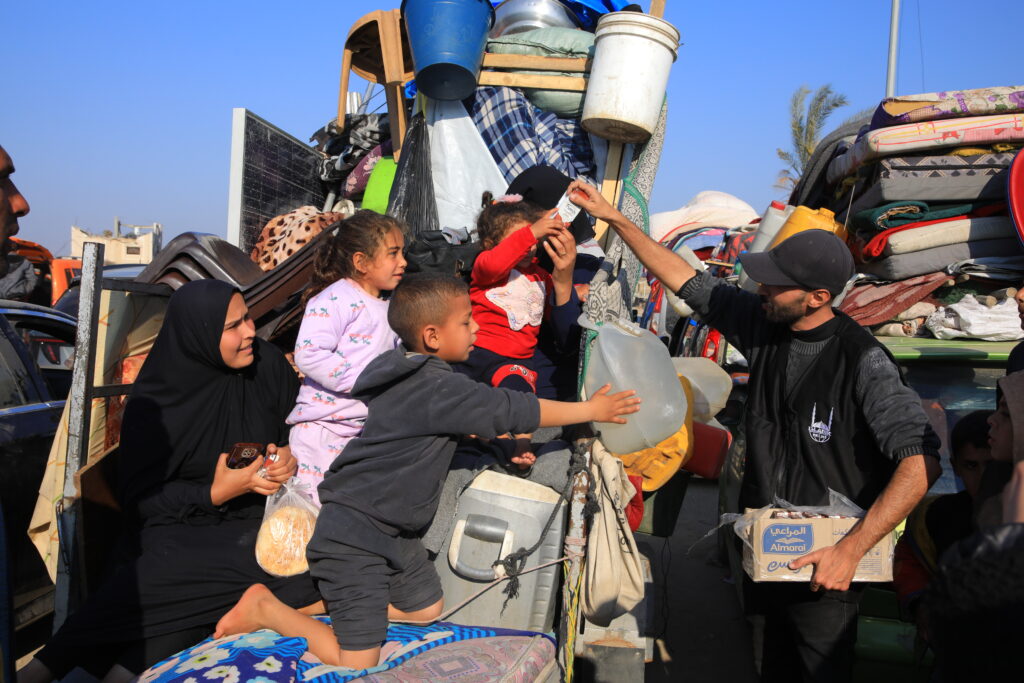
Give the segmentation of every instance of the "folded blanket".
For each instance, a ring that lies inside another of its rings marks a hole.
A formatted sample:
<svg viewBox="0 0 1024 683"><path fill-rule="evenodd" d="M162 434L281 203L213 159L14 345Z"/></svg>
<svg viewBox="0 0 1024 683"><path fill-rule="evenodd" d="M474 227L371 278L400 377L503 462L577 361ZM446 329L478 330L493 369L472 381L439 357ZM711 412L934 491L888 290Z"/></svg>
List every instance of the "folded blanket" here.
<svg viewBox="0 0 1024 683"><path fill-rule="evenodd" d="M1024 86L1008 86L956 91L945 91L887 98L880 103L871 119L870 130L901 124L993 114L1024 111Z"/></svg>
<svg viewBox="0 0 1024 683"><path fill-rule="evenodd" d="M1004 142L1018 142L1024 140L1024 113L975 117L901 125L871 131L858 139L846 152L832 160L827 171L827 179L830 184L836 185L844 178L851 175L864 164L879 157L943 148Z"/></svg>
<svg viewBox="0 0 1024 683"><path fill-rule="evenodd" d="M879 284L867 282L855 285L847 294L839 308L861 326L871 326L892 320L899 314L915 305L949 280L950 276L939 271L901 281Z"/></svg>
<svg viewBox="0 0 1024 683"><path fill-rule="evenodd" d="M930 248L970 241L1015 237L1016 233L1013 223L1008 217L1002 216L975 218L961 217L907 224L879 233L854 253L862 261L869 261L876 258L919 251Z"/></svg>
<svg viewBox="0 0 1024 683"><path fill-rule="evenodd" d="M969 275L972 279L980 278L1018 283L1024 279L1024 255L1014 255L1010 256L1002 256L984 257L953 262L945 271L954 275L964 274Z"/></svg>
<svg viewBox="0 0 1024 683"><path fill-rule="evenodd" d="M1006 202L972 202L949 205L931 204L921 201L900 201L886 204L859 212L853 215L850 224L850 231L869 239L879 232L909 224L936 221L947 219L970 217L984 217L1005 213Z"/></svg>
<svg viewBox="0 0 1024 683"><path fill-rule="evenodd" d="M924 274L944 270L952 263L966 259L1021 254L1021 247L1017 239L988 239L935 247L916 252L895 255L871 262L858 265L859 271L887 280L897 281Z"/></svg>

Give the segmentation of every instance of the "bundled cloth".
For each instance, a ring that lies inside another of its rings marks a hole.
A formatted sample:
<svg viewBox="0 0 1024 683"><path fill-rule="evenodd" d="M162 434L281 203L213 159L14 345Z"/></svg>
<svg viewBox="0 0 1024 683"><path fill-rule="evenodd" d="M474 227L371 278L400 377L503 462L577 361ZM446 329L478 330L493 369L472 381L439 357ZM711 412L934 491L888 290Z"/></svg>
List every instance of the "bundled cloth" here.
<svg viewBox="0 0 1024 683"><path fill-rule="evenodd" d="M272 270L289 258L326 228L348 217L348 213L334 212L321 213L315 206L305 206L272 218L265 226L249 257L264 271Z"/></svg>
<svg viewBox="0 0 1024 683"><path fill-rule="evenodd" d="M934 272L905 280L880 284L868 282L856 285L847 294L839 308L861 326L872 326L896 319L899 315L924 299L948 281L949 276L941 272Z"/></svg>
<svg viewBox="0 0 1024 683"><path fill-rule="evenodd" d="M650 232L653 239L664 242L675 234L688 232L708 226L731 228L745 226L758 219L759 215L748 203L728 193L717 191L701 191L681 208L674 211L653 214L650 218Z"/></svg>
<svg viewBox="0 0 1024 683"><path fill-rule="evenodd" d="M468 110L487 147L508 183L529 168L542 165L551 166L572 179L579 177L594 178L594 156L588 135L577 119L561 119L552 113L542 111L531 104L521 91L504 87L479 87L476 91Z"/></svg>
<svg viewBox="0 0 1024 683"><path fill-rule="evenodd" d="M1016 302L1013 298L1007 298L992 307L987 306L977 300L973 294L967 294L957 303L941 308L929 317L926 324L934 336L940 339L970 338L991 341L1013 341L1024 338Z"/></svg>

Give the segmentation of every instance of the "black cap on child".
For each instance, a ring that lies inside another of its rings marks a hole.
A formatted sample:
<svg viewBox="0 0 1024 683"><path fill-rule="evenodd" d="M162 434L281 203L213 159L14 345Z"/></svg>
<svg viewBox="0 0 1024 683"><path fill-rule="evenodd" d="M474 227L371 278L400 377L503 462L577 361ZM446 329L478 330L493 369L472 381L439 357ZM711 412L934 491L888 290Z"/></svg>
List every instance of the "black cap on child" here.
<svg viewBox="0 0 1024 683"><path fill-rule="evenodd" d="M739 257L745 273L754 281L770 286L800 287L808 290L825 289L834 297L841 293L854 271L853 258L847 245L832 233L824 230L812 229L795 234L768 251L759 253L744 253Z"/></svg>

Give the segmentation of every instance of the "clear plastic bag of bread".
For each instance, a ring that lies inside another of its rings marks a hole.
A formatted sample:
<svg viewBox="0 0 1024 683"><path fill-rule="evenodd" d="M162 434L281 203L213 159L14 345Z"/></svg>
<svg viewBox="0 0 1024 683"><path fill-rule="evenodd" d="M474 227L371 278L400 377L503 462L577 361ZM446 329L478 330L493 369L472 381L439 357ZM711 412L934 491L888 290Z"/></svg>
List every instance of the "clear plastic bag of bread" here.
<svg viewBox="0 0 1024 683"><path fill-rule="evenodd" d="M263 521L256 540L256 559L261 568L269 574L280 577L293 576L307 571L306 547L312 535L318 514L318 510L307 493L308 488L296 478L292 478L267 500Z"/></svg>

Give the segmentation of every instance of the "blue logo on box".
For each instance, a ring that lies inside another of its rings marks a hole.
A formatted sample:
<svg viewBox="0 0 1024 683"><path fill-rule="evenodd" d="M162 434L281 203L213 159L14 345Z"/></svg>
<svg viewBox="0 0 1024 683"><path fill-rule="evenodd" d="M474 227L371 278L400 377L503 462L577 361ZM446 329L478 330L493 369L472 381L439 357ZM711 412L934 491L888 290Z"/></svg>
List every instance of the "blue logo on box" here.
<svg viewBox="0 0 1024 683"><path fill-rule="evenodd" d="M813 547L813 526L809 524L773 524L765 527L762 537L762 552L780 554L802 555L810 552Z"/></svg>

